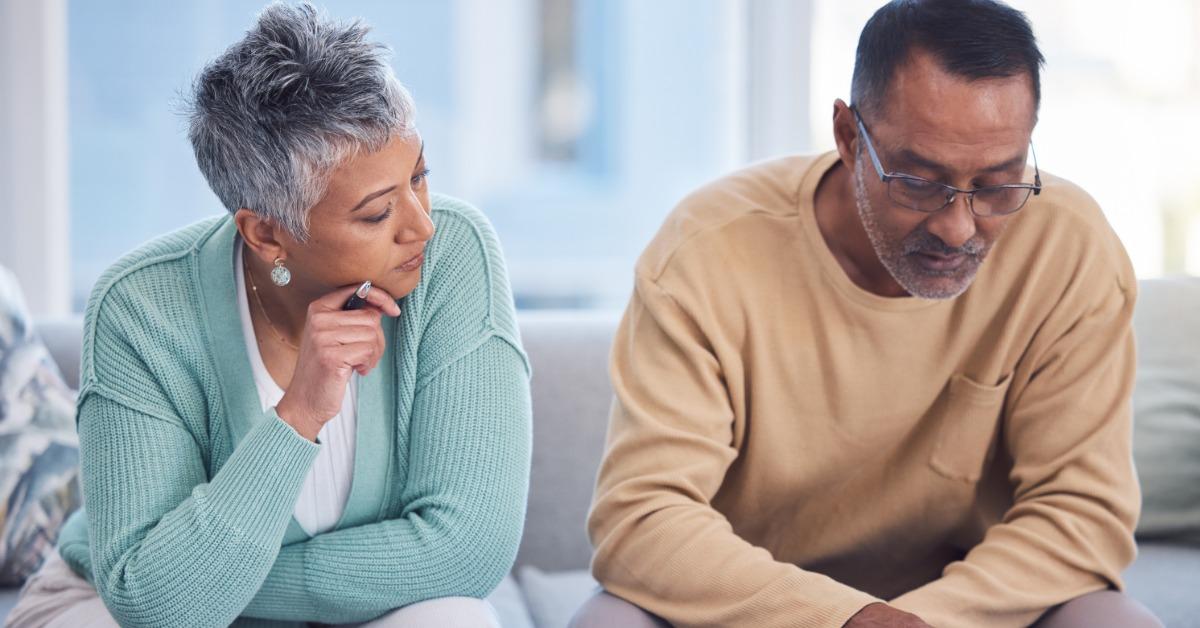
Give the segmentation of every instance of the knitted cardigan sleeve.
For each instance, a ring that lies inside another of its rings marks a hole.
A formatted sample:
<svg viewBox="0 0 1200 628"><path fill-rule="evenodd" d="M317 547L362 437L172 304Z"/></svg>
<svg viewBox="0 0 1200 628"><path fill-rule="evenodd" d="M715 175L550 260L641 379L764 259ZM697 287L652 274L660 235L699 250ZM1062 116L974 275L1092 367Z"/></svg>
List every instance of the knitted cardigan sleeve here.
<svg viewBox="0 0 1200 628"><path fill-rule="evenodd" d="M405 301L404 308L420 308L418 328L402 331L412 337L398 339L398 351L413 350L418 360L408 425L407 461L399 496L398 516L374 523L330 532L282 548L265 583L243 614L250 617L339 623L367 621L396 608L424 600L447 596L486 597L513 566L523 527L531 448L531 409L528 362L520 344L514 309L498 240L483 215L467 204L441 197L433 205L438 235L428 248L427 282Z"/></svg>
<svg viewBox="0 0 1200 628"><path fill-rule="evenodd" d="M436 375L414 398L409 470L401 500L405 507L397 518L323 534L282 548L267 581L243 614L254 617L328 622L365 622L398 607L429 599L451 596L486 597L511 568L520 539L527 487L530 404L522 355L505 338L491 334L465 356Z"/></svg>
<svg viewBox="0 0 1200 628"><path fill-rule="evenodd" d="M94 580L97 590L115 619L123 626L229 626L256 593L273 564L303 480L318 448L271 413L262 418L217 473L209 479L195 427L186 423L164 390L184 378L155 376L150 365L164 358L145 348L164 342L150 323L129 290L111 290L89 311L84 382L78 408L82 475Z"/></svg>

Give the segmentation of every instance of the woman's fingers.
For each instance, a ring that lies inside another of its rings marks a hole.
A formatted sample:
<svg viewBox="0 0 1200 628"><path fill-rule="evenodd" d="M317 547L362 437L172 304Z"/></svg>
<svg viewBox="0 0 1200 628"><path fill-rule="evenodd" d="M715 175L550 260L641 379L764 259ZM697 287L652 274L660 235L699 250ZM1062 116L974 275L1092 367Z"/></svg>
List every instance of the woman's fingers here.
<svg viewBox="0 0 1200 628"><path fill-rule="evenodd" d="M359 328L380 328L381 313L372 307L357 310L347 311L336 310L332 311L323 310L310 313L306 323L306 329L311 328L313 333L321 333L333 330Z"/></svg>
<svg viewBox="0 0 1200 628"><path fill-rule="evenodd" d="M395 317L400 315L401 311L394 297L382 288L373 285L366 297L367 302L389 316Z"/></svg>
<svg viewBox="0 0 1200 628"><path fill-rule="evenodd" d="M375 367L382 356L379 346L373 339L366 341L344 344L329 350L330 357L343 367L348 367L364 375Z"/></svg>
<svg viewBox="0 0 1200 628"><path fill-rule="evenodd" d="M359 287L355 285L342 287L313 301L309 306L295 372L280 406L291 418L284 419L302 426L308 419L323 424L339 412L345 395L346 383L354 371L364 376L374 369L386 351L386 340L380 321L383 314L398 316L400 309L390 294L376 287L366 295L364 308L354 310L342 310L344 303Z"/></svg>
<svg viewBox="0 0 1200 628"><path fill-rule="evenodd" d="M343 306L350 297L357 290L360 285L356 285L344 286L328 293L311 302L308 309L310 316L316 312L341 311Z"/></svg>
<svg viewBox="0 0 1200 628"><path fill-rule="evenodd" d="M334 348L345 345L357 343L370 343L378 346L379 327L361 326L351 326L349 327L340 327L328 330L315 331L312 335L314 346L320 349L328 347Z"/></svg>
<svg viewBox="0 0 1200 628"><path fill-rule="evenodd" d="M316 312L340 312L348 299L357 291L361 284L356 284L341 287L317 299L310 304L309 309L310 315ZM377 286L372 285L365 298L367 303L364 310L374 309L390 316L399 316L400 309L394 298L385 290Z"/></svg>

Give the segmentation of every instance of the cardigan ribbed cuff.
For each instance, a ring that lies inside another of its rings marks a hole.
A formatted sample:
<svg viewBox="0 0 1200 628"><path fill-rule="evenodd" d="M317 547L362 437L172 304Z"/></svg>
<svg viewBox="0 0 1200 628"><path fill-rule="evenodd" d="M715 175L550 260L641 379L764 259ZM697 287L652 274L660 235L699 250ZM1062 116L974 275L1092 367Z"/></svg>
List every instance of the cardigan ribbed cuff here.
<svg viewBox="0 0 1200 628"><path fill-rule="evenodd" d="M274 545L278 544L289 521L305 477L320 447L302 437L271 409L246 436L211 482L207 501L211 514L239 532L248 540Z"/></svg>

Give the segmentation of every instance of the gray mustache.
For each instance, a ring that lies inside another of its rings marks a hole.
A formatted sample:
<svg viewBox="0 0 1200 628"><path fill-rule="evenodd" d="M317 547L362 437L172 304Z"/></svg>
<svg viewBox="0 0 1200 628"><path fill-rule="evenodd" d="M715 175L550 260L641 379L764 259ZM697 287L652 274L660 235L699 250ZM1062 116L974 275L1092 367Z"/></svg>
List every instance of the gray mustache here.
<svg viewBox="0 0 1200 628"><path fill-rule="evenodd" d="M976 238L969 240L960 247L951 247L939 238L922 229L905 238L903 252L906 255L917 253L931 253L945 256L958 255L965 255L973 257L977 257L984 251L985 245L982 239Z"/></svg>

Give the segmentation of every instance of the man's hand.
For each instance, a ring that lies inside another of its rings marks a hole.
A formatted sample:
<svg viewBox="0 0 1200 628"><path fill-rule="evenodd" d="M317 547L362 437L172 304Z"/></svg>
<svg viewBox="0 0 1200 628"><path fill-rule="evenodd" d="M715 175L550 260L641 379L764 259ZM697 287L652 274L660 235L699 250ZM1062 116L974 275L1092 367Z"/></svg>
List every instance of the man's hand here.
<svg viewBox="0 0 1200 628"><path fill-rule="evenodd" d="M927 623L917 616L879 602L867 605L856 614L845 624L843 628L931 628Z"/></svg>

